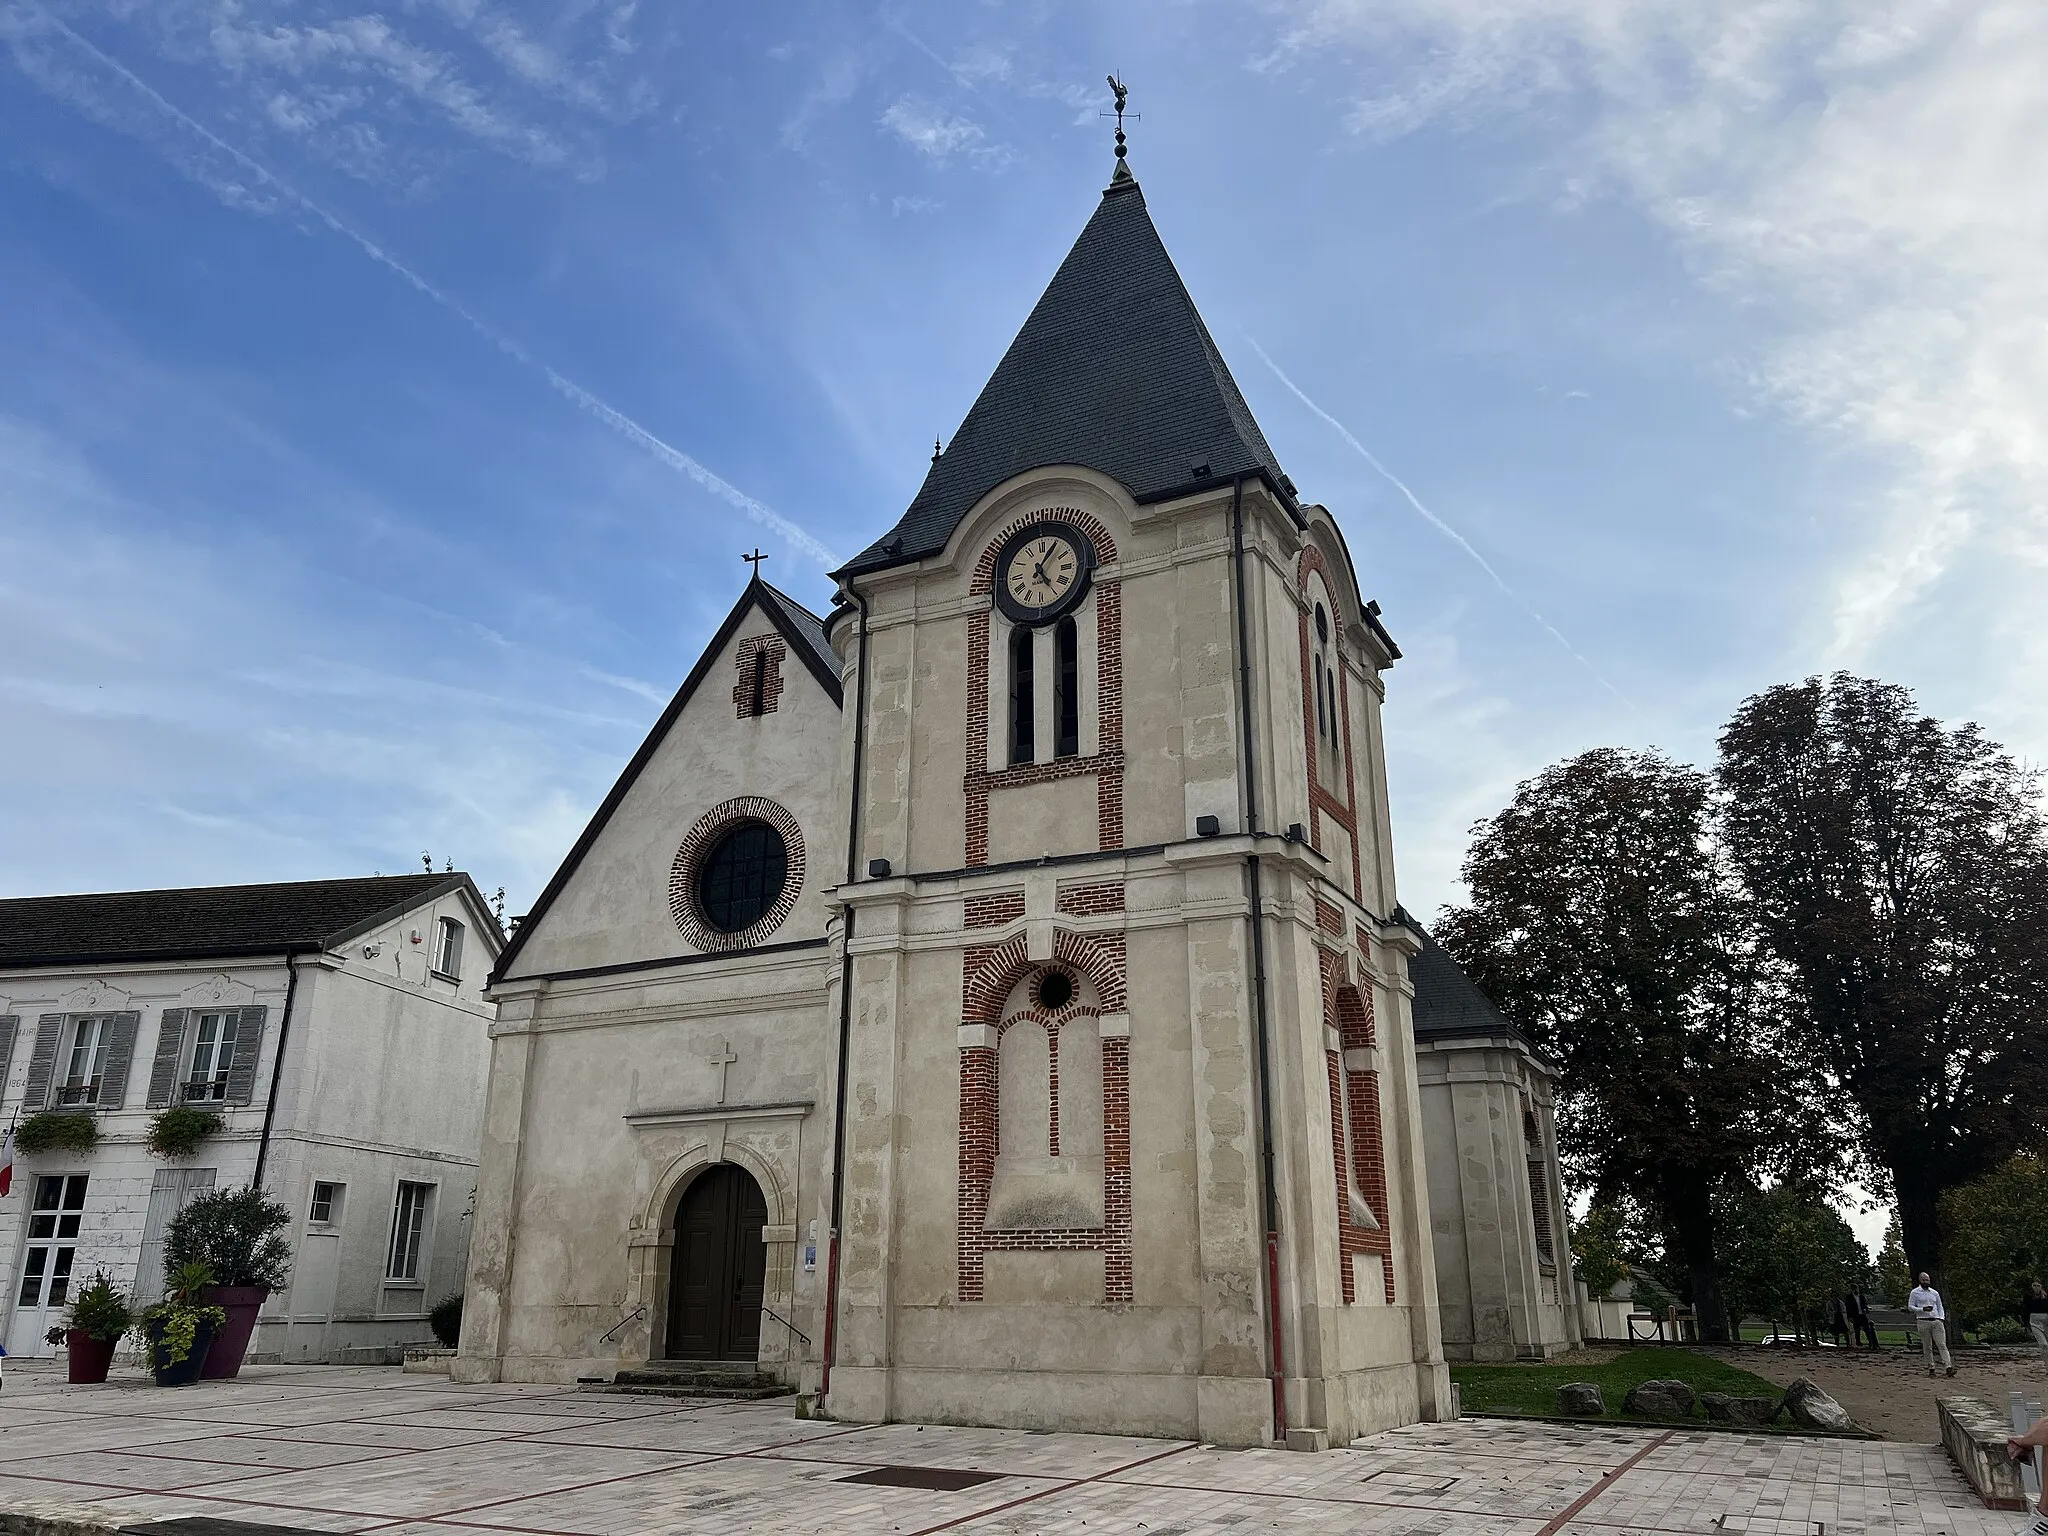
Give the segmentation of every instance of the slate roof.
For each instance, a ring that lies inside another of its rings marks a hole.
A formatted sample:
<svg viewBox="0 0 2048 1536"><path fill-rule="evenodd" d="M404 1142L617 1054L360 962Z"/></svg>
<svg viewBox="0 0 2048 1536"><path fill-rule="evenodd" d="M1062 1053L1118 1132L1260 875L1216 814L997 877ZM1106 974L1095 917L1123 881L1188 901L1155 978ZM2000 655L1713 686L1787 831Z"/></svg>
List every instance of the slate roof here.
<svg viewBox="0 0 2048 1536"><path fill-rule="evenodd" d="M1422 931L1423 949L1410 961L1410 975L1414 990L1411 1015L1416 1039L1511 1035L1527 1041L1527 1033L1507 1017L1434 939Z"/></svg>
<svg viewBox="0 0 2048 1536"><path fill-rule="evenodd" d="M448 890L471 885L468 875L459 872L23 898L0 899L0 967L278 953L327 948Z"/></svg>
<svg viewBox="0 0 2048 1536"><path fill-rule="evenodd" d="M771 608L786 622L785 633L793 631L811 651L806 662L815 672L820 665L833 681L827 688L836 697L838 693L839 664L827 638L827 623L789 596L762 580L760 586Z"/></svg>
<svg viewBox="0 0 2048 1536"><path fill-rule="evenodd" d="M660 745L732 641L747 614L758 604L835 706L844 707L838 662L826 638L826 622L759 577L757 571L676 692L526 915L520 919L494 965L491 978L493 984L507 976L523 948Z"/></svg>
<svg viewBox="0 0 2048 1536"><path fill-rule="evenodd" d="M1258 473L1293 507L1293 494L1156 231L1137 182L1124 179L1109 189L899 523L843 569L850 574L906 563L939 552L977 501L1005 479L1031 469L1067 462L1114 476L1142 504Z"/></svg>

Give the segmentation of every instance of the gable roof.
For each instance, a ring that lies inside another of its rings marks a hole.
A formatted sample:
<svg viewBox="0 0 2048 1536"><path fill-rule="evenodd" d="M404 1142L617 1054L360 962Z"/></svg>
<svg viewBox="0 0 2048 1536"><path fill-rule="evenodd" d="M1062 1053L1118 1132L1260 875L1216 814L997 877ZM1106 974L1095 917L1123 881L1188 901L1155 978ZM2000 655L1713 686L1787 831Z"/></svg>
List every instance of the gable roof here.
<svg viewBox="0 0 2048 1536"><path fill-rule="evenodd" d="M1412 1017L1414 1034L1417 1039L1508 1035L1528 1042L1528 1033L1506 1016L1436 941L1411 921L1422 936L1422 950L1411 959L1409 969L1413 986Z"/></svg>
<svg viewBox="0 0 2048 1536"><path fill-rule="evenodd" d="M0 966L16 967L303 952L330 948L451 890L467 888L479 911L486 910L468 874L456 872L7 899L0 900Z"/></svg>
<svg viewBox="0 0 2048 1536"><path fill-rule="evenodd" d="M837 661L827 641L825 623L787 595L760 579L757 570L734 606L541 893L515 929L493 967L492 982L504 976L545 913L550 908L727 646L732 642L747 613L759 607L837 708L843 706L843 692Z"/></svg>
<svg viewBox="0 0 2048 1536"><path fill-rule="evenodd" d="M1013 475L1052 464L1076 464L1110 475L1143 504L1259 473L1292 510L1293 493L1158 235L1137 182L1122 178L1110 187L896 527L844 567L845 574L882 569L939 553L979 498Z"/></svg>

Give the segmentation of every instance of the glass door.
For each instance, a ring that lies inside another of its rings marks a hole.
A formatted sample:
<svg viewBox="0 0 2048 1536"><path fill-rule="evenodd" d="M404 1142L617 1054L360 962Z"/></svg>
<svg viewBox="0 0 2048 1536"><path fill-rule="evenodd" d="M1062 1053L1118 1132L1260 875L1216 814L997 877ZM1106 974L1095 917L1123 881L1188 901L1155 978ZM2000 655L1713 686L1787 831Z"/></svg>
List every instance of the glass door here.
<svg viewBox="0 0 2048 1536"><path fill-rule="evenodd" d="M17 1357L47 1356L54 1351L44 1338L48 1329L60 1324L72 1291L76 1248L88 1182L86 1174L42 1175L37 1177L7 1350Z"/></svg>

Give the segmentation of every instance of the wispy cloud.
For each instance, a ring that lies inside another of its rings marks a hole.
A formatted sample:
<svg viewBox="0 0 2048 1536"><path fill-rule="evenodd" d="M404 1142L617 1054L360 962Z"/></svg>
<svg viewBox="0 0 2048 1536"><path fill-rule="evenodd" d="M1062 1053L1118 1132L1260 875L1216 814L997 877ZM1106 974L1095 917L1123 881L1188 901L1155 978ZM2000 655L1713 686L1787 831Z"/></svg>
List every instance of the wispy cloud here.
<svg viewBox="0 0 2048 1536"><path fill-rule="evenodd" d="M1740 0L1705 7L1686 0L1318 0L1292 7L1266 68L1305 67L1346 49L1361 80L1348 124L1366 138L1492 125L1540 101L1569 101L1585 127L1563 212L1603 193L1625 199L1661 226L1707 284L1748 310L1768 338L1747 362L1756 396L1843 443L1860 445L1891 466L1892 495L1868 507L1860 542L1839 556L1826 599L1825 662L1864 666L1932 592L1971 562L2017 562L2032 572L2025 599L2038 607L2048 568L2048 436L2039 405L2048 394L2048 262L2048 183L2038 167L2048 132L2048 8L2028 0ZM2002 707L2043 727L2037 675L2023 675L2012 657Z"/></svg>
<svg viewBox="0 0 2048 1536"><path fill-rule="evenodd" d="M1497 570L1466 538L1423 503L1405 482L1389 470L1345 425L1310 398L1264 350L1255 338L1247 336L1247 341L1270 370L1299 401L1334 430L1382 478L1387 481L1430 526L1454 544L1489 577L1496 587L1548 634L1615 698L1631 709L1636 706L1598 670L1586 656L1503 578Z"/></svg>
<svg viewBox="0 0 2048 1536"><path fill-rule="evenodd" d="M941 164L957 156L983 163L1000 163L1010 157L1006 147L988 144L985 130L975 121L906 93L884 110L879 122L903 142Z"/></svg>
<svg viewBox="0 0 2048 1536"><path fill-rule="evenodd" d="M708 469L694 457L674 447L582 385L565 376L355 228L184 112L131 70L55 17L45 16L42 29L59 34L94 63L142 97L180 136L172 145L174 163L191 168L183 138L195 139L208 153L197 177L235 206L267 206L282 203L307 214L466 325L506 355L540 372L556 391L659 460L778 535L795 550L828 567L837 562L831 551L804 529ZM58 92L76 104L82 99L78 88ZM218 169L223 163L241 174L224 180ZM106 92L95 89L89 100L103 101ZM261 194L252 200L251 187Z"/></svg>

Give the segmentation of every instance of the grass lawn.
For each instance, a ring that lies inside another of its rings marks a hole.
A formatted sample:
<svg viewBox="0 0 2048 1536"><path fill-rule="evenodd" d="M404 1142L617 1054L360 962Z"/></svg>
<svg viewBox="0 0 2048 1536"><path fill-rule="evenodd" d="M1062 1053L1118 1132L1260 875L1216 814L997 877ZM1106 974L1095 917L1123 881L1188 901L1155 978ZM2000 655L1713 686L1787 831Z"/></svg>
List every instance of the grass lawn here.
<svg viewBox="0 0 2048 1536"><path fill-rule="evenodd" d="M1633 1349L1604 1365L1452 1365L1449 1374L1460 1385L1463 1408L1476 1412L1498 1411L1553 1415L1557 1412L1557 1388L1572 1382L1591 1382L1601 1387L1609 1418L1620 1417L1623 1399L1631 1388L1649 1379L1677 1379L1686 1382L1695 1392L1714 1391L1734 1396L1781 1397L1784 1389L1748 1372L1682 1347ZM1696 1408L1695 1415L1704 1421L1704 1413Z"/></svg>

